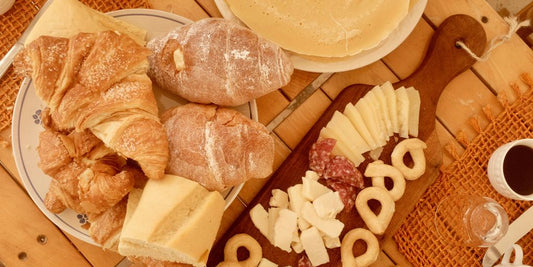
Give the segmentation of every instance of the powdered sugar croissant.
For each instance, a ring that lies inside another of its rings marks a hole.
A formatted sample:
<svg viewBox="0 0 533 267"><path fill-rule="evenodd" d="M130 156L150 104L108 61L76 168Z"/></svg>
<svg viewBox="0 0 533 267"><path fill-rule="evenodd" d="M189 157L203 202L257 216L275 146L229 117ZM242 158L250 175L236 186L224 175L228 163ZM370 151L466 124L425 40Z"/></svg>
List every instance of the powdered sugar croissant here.
<svg viewBox="0 0 533 267"><path fill-rule="evenodd" d="M153 39L146 46L154 52L149 58L150 64L149 74L159 86L193 102L208 104L211 103L226 106L234 106L242 104L275 90L287 84L290 80L293 70L293 66L289 58L282 49L273 43L257 35L250 30L233 22L217 18L208 18L176 29L165 36Z"/></svg>
<svg viewBox="0 0 533 267"><path fill-rule="evenodd" d="M110 31L93 34L81 33L69 39L43 36L30 43L16 58L15 65L18 72L32 77L36 93L49 108L51 123L58 131L80 131L89 130L110 148L125 157L135 160L149 178L157 179L162 177L168 161L168 143L166 134L158 118L158 111L150 80L146 74L148 66L147 56L151 52L126 36Z"/></svg>

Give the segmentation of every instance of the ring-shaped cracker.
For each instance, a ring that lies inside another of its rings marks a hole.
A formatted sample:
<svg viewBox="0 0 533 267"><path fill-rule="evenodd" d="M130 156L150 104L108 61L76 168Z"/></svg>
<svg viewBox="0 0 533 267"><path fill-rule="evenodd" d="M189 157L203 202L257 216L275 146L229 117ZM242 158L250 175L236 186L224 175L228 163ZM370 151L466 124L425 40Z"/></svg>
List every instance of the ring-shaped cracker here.
<svg viewBox="0 0 533 267"><path fill-rule="evenodd" d="M397 144L393 151L391 155L391 159L392 165L400 171L403 175L405 179L410 180L416 180L424 174L426 167L426 163L425 156L423 151L427 146L424 142L417 138L413 138L409 139L406 139ZM405 153L410 153L411 157L413 160L414 166L410 168L406 166L403 160Z"/></svg>
<svg viewBox="0 0 533 267"><path fill-rule="evenodd" d="M367 187L358 193L355 203L356 208L359 214L369 229L375 234L380 235L384 233L390 222L394 214L395 209L395 205L394 201L387 191L387 190L377 187ZM380 202L381 206L381 209L378 215L373 212L368 205L368 200L374 199Z"/></svg>
<svg viewBox="0 0 533 267"><path fill-rule="evenodd" d="M224 262L220 263L217 267L256 267L262 259L262 248L258 242L254 238L247 234L241 233L242 234L237 234L230 238L226 243L224 249ZM249 253L249 257L242 261L238 261L237 251L239 247L243 247L247 249Z"/></svg>
<svg viewBox="0 0 533 267"><path fill-rule="evenodd" d="M369 164L366 169L364 175L367 177L371 177L372 181L372 186L379 187L385 189L390 195L395 202L402 197L405 191L406 183L402 173L397 169L391 165L385 164L381 161L376 161ZM393 186L389 191L385 185L385 177L389 177L393 182Z"/></svg>
<svg viewBox="0 0 533 267"><path fill-rule="evenodd" d="M376 261L379 255L380 249L378 241L374 234L367 230L362 228L356 228L348 232L344 237L342 241L341 248L341 261L343 267L355 267L353 266L361 267L368 266ZM353 252L353 244L358 240L362 240L366 243L367 247L366 251L361 255L354 257Z"/></svg>

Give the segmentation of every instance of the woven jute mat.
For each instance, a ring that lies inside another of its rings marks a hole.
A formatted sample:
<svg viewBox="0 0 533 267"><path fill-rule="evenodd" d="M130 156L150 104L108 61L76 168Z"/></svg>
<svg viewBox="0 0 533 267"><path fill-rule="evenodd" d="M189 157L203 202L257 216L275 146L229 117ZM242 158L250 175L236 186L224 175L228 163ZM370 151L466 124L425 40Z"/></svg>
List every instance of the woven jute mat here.
<svg viewBox="0 0 533 267"><path fill-rule="evenodd" d="M497 96L505 110L495 117L487 106L484 110L484 114L490 121L489 125L483 130L474 118L471 122L473 127L479 134L470 142L460 133L456 139L467 148L461 155L457 154L453 146L448 146L447 150L455 158L454 162L442 170L442 174L432 186L427 190L418 204L406 219L404 223L394 237L399 249L414 266L481 266L482 260L487 248L472 248L457 246L451 244L439 236L434 225L435 211L439 201L448 196L468 192L494 199L505 208L511 222L519 216L532 205L532 202L512 200L504 197L492 188L487 176L487 167L490 156L499 146L511 141L524 138L533 138L533 80L527 75L522 75L520 80L530 86L526 93L520 93L517 85L512 85L514 91L519 97L515 102L509 103L507 96L501 95ZM522 247L524 252L524 264L533 265L533 233L529 233L518 242Z"/></svg>
<svg viewBox="0 0 533 267"><path fill-rule="evenodd" d="M6 13L0 16L0 58L4 56L20 37L40 8L47 1L41 0L17 0L12 8ZM12 117L13 107L18 91L22 79L14 73L11 67L0 81L0 131L10 126ZM133 8L150 8L149 4L144 0L82 0L81 2L93 8L102 12L107 12L115 10Z"/></svg>

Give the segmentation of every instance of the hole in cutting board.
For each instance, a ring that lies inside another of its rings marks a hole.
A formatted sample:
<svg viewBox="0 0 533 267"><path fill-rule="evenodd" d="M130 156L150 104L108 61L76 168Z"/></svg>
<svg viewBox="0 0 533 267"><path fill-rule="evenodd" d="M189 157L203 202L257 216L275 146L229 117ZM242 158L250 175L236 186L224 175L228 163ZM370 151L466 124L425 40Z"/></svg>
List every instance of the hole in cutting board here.
<svg viewBox="0 0 533 267"><path fill-rule="evenodd" d="M26 260L27 259L27 255L26 252L20 252L18 255L18 259L22 261Z"/></svg>

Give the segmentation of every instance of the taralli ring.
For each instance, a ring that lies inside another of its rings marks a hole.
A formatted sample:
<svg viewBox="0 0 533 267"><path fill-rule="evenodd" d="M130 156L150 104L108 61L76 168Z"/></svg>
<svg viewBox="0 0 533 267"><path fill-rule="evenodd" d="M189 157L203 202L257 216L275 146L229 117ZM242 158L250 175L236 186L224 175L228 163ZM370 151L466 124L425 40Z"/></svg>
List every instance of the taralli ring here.
<svg viewBox="0 0 533 267"><path fill-rule="evenodd" d="M361 217L369 229L375 234L380 235L384 233L390 222L393 216L395 209L395 204L392 198L386 190L378 187L368 187L360 191L358 195L355 202L356 208ZM373 212L368 205L368 201L373 198L381 203L381 209L378 215Z"/></svg>
<svg viewBox="0 0 533 267"><path fill-rule="evenodd" d="M412 138L410 139L406 139L397 144L393 151L391 155L392 166L398 169L403 175L405 179L410 180L415 180L424 174L426 167L426 163L425 156L423 151L427 146L424 142L417 138ZM403 160L405 153L410 153L411 157L413 160L414 166L410 168L406 166Z"/></svg>
<svg viewBox="0 0 533 267"><path fill-rule="evenodd" d="M402 197L404 193L406 185L405 179L400 171L394 167L390 165L385 164L381 161L376 161L369 164L366 169L364 175L372 178L372 184L373 186L382 188L388 191L388 192L395 202ZM385 185L385 177L389 177L393 182L393 186L389 191Z"/></svg>
<svg viewBox="0 0 533 267"><path fill-rule="evenodd" d="M254 238L247 234L242 233L235 235L228 240L224 248L224 262L218 264L217 267L256 267L262 259L262 248L258 242ZM237 251L239 247L243 247L247 249L249 253L249 257L242 261L238 261Z"/></svg>
<svg viewBox="0 0 533 267"><path fill-rule="evenodd" d="M344 237L342 241L341 248L341 259L343 267L361 267L368 266L376 261L378 257L380 249L378 241L374 234L367 230L362 228L357 228L348 232ZM357 257L354 257L353 252L353 244L358 240L362 240L366 243L367 247L365 253Z"/></svg>

